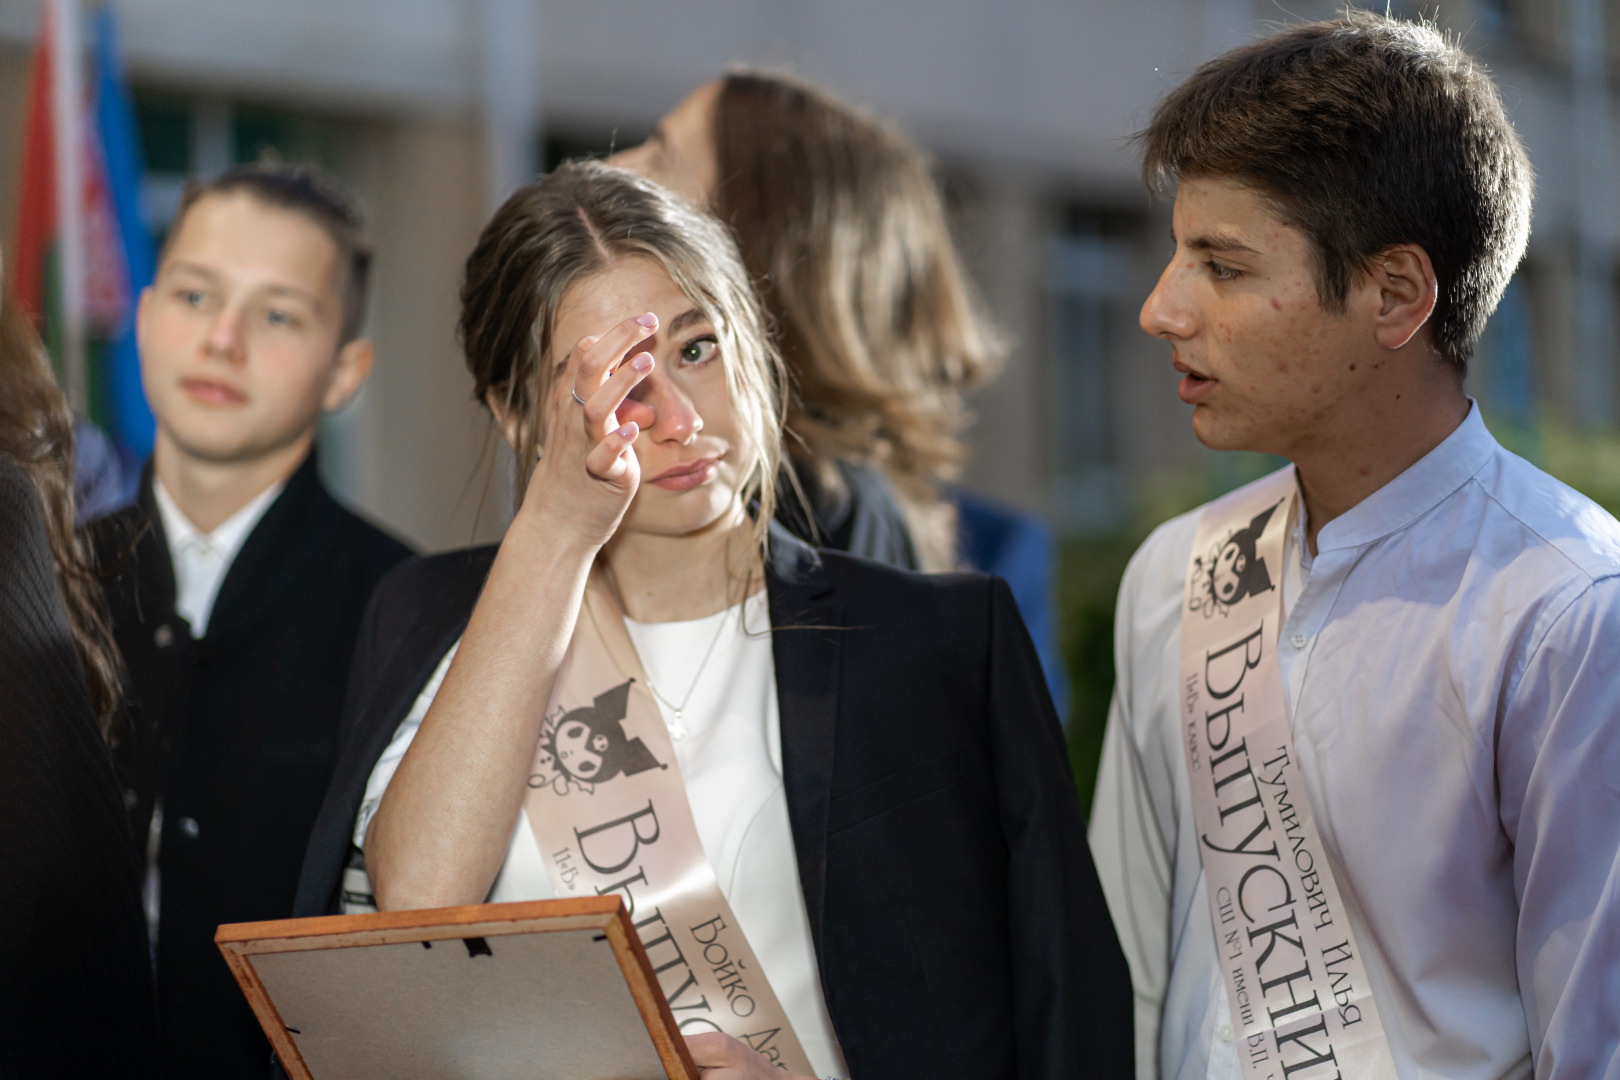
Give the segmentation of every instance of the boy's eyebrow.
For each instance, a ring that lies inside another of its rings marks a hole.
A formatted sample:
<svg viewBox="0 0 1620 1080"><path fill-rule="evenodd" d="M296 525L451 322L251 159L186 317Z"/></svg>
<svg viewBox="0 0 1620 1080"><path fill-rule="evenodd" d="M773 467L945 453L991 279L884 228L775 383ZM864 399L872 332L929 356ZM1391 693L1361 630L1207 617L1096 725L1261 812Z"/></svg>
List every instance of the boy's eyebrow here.
<svg viewBox="0 0 1620 1080"><path fill-rule="evenodd" d="M1216 233L1196 236L1186 241L1186 246L1194 250L1225 253L1261 254L1258 250L1229 235ZM1173 243L1177 241L1172 229L1171 239Z"/></svg>
<svg viewBox="0 0 1620 1080"><path fill-rule="evenodd" d="M284 296L299 299L318 308L323 302L321 297L317 294L297 286L276 283L260 287L258 291L274 296ZM167 261L163 269L185 272L215 284L225 279L223 275L207 266L181 259Z"/></svg>
<svg viewBox="0 0 1620 1080"><path fill-rule="evenodd" d="M322 306L323 302L322 298L317 294L300 287L282 284L272 284L262 287L262 293L274 296L284 296L299 299L318 308Z"/></svg>
<svg viewBox="0 0 1620 1080"><path fill-rule="evenodd" d="M206 266L181 259L168 259L161 269L166 270L172 269L187 272L211 281L217 281L221 279L221 275Z"/></svg>

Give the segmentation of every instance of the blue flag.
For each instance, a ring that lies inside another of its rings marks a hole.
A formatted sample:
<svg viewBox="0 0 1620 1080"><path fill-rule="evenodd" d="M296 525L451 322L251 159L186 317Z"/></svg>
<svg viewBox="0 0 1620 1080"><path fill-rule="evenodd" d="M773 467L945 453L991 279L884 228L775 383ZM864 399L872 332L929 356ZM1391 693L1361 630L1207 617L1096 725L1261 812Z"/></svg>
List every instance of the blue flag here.
<svg viewBox="0 0 1620 1080"><path fill-rule="evenodd" d="M142 388L135 330L135 306L141 291L152 283L155 267L154 244L140 213L140 191L145 167L138 128L119 57L113 9L103 4L94 16L94 43L97 77L95 118L105 156L111 198L122 242L132 300L122 324L109 343L105 356L113 432L121 454L133 465L150 455L156 427Z"/></svg>

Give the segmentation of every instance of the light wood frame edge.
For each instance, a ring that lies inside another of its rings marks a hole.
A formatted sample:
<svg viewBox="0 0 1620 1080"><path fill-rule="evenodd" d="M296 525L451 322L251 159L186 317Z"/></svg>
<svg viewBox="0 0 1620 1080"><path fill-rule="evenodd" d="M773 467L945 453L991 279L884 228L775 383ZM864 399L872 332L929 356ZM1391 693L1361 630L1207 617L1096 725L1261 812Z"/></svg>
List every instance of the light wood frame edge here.
<svg viewBox="0 0 1620 1080"><path fill-rule="evenodd" d="M237 941L221 942L216 938L216 942L273 1047L277 1057L291 1080L314 1080L297 1047L252 965L245 944Z"/></svg>
<svg viewBox="0 0 1620 1080"><path fill-rule="evenodd" d="M477 936L476 929L497 937L500 927L532 918L569 919L571 924L552 926L548 930L597 928L603 930L669 1080L699 1080L699 1074L620 896L598 897L343 915L220 925L214 938L271 1042L291 1080L314 1080L249 959L251 955L322 948L311 939L338 939L382 935L371 944L386 943L387 931L409 932L429 928L439 931L428 938L415 935L401 940L438 940Z"/></svg>
<svg viewBox="0 0 1620 1080"><path fill-rule="evenodd" d="M621 906L606 929L610 944L648 1032L652 1038L669 1080L699 1080L699 1070L692 1058L637 933L629 913Z"/></svg>

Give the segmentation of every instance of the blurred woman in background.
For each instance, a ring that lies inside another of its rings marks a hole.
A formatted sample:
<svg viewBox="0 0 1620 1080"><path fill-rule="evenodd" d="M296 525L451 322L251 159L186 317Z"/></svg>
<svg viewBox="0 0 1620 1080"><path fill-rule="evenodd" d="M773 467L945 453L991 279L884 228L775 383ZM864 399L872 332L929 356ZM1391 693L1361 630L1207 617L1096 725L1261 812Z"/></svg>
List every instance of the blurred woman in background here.
<svg viewBox="0 0 1620 1080"><path fill-rule="evenodd" d="M101 590L74 530L74 421L31 324L6 290L0 300L0 1059L0 1075L25 1077L156 1076L156 1023L146 933L139 900L139 866L106 742L119 706L119 662L107 627Z"/></svg>
<svg viewBox="0 0 1620 1080"><path fill-rule="evenodd" d="M956 257L928 157L899 130L816 87L778 74L736 71L695 91L662 120L648 141L611 159L645 174L713 213L733 229L747 268L765 300L792 381L786 446L811 512L807 521L799 499L780 500L782 521L804 540L908 568L950 570L957 566L956 515L941 486L956 475L964 454L958 435L966 419L961 392L998 369L1003 349L976 310Z"/></svg>

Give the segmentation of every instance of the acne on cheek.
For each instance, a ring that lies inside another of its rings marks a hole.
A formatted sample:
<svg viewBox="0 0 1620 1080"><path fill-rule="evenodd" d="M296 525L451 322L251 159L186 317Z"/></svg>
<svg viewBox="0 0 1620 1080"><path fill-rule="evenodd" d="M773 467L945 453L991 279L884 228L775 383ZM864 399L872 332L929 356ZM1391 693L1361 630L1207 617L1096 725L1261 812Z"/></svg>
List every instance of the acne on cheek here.
<svg viewBox="0 0 1620 1080"><path fill-rule="evenodd" d="M1271 305L1274 310L1281 311L1283 306L1280 300L1273 296L1270 300Z"/></svg>

